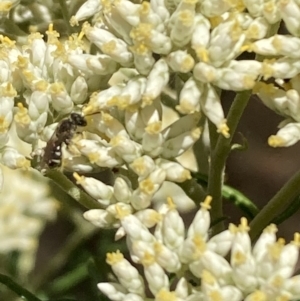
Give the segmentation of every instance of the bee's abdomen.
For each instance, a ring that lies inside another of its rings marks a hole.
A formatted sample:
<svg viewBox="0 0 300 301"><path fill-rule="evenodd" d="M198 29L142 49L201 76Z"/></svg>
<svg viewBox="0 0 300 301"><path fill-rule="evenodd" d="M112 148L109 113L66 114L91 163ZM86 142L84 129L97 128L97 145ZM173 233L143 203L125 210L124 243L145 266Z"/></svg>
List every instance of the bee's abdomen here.
<svg viewBox="0 0 300 301"><path fill-rule="evenodd" d="M49 167L56 167L61 165L61 160L62 156L61 145L57 145L51 150L51 154L50 158L47 163Z"/></svg>

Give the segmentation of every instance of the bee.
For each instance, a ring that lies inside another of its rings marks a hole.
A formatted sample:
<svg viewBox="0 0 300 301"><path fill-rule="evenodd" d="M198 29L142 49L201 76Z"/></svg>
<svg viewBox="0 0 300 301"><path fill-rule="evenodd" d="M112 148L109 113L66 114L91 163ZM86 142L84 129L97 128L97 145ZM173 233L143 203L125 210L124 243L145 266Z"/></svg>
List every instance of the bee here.
<svg viewBox="0 0 300 301"><path fill-rule="evenodd" d="M85 118L81 115L77 113L72 113L69 117L61 121L58 125L55 131L50 139L47 143L44 149L42 159L42 165L51 168L57 167L61 165L62 149L62 144L65 144L67 146L70 144L71 140L76 132L78 126L86 126L87 122Z"/></svg>

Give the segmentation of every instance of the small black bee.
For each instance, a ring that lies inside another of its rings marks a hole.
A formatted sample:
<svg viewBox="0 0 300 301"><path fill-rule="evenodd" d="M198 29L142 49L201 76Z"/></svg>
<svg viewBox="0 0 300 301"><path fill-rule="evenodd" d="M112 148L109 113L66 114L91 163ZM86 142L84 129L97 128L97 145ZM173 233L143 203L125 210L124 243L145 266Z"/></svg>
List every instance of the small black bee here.
<svg viewBox="0 0 300 301"><path fill-rule="evenodd" d="M42 160L42 164L52 168L60 166L62 153L61 149L63 143L69 145L73 136L76 132L78 126L86 126L87 122L85 118L81 115L77 113L71 113L69 118L62 120L58 125L54 133L50 139L47 143L45 149L44 147L44 152Z"/></svg>

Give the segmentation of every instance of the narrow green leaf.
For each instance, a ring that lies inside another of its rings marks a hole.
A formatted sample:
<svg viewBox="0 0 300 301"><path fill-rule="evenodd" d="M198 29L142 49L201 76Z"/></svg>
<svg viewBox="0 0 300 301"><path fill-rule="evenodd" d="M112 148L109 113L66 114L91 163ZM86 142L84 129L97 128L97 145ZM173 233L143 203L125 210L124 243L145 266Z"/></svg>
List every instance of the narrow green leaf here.
<svg viewBox="0 0 300 301"><path fill-rule="evenodd" d="M241 192L227 185L223 185L222 190L222 196L229 201L233 203L243 211L248 218L254 218L255 216L259 211L259 210L255 204Z"/></svg>
<svg viewBox="0 0 300 301"><path fill-rule="evenodd" d="M8 276L3 274L0 274L0 283L4 284L6 286L15 293L19 296L23 298L27 301L42 301L30 292L18 284Z"/></svg>
<svg viewBox="0 0 300 301"><path fill-rule="evenodd" d="M57 293L61 293L67 291L73 287L77 285L88 277L88 271L86 265L81 264L71 271L58 278L53 281L50 287L51 292Z"/></svg>
<svg viewBox="0 0 300 301"><path fill-rule="evenodd" d="M280 224L297 212L300 208L300 196L297 196L287 208L280 214L275 218L273 219L272 223L279 225Z"/></svg>

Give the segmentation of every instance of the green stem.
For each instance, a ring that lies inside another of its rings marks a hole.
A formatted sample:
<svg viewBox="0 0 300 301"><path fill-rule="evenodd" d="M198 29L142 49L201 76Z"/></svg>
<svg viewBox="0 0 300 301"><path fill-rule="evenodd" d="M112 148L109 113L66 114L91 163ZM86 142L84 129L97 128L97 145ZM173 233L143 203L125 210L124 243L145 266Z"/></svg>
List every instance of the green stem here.
<svg viewBox="0 0 300 301"><path fill-rule="evenodd" d="M216 125L213 123L208 119L207 121L208 123L209 137L210 141L210 145L211 149L215 149L217 142L218 142L219 134L218 134Z"/></svg>
<svg viewBox="0 0 300 301"><path fill-rule="evenodd" d="M54 170L48 170L45 176L49 178L55 182L58 186L70 196L86 208L89 209L102 209L101 205L86 193L78 187L71 181L62 173L60 171ZM58 200L64 200L63 196Z"/></svg>
<svg viewBox="0 0 300 301"><path fill-rule="evenodd" d="M223 174L225 166L226 160L230 152L231 144L232 139L236 130L237 126L247 104L252 92L251 90L247 90L237 94L232 104L227 117L227 124L230 130L230 137L226 139L223 135L219 135L216 146L211 153L211 160L209 169L208 188L208 193L213 199L211 213L211 217L212 221L221 219L223 215L222 196ZM224 230L224 223L220 222L212 228L213 234L216 234Z"/></svg>
<svg viewBox="0 0 300 301"><path fill-rule="evenodd" d="M264 207L255 217L250 224L250 230L249 234L252 240L256 239L264 228L286 208L300 193L300 171L298 171L277 193Z"/></svg>
<svg viewBox="0 0 300 301"><path fill-rule="evenodd" d="M26 299L28 301L42 301L34 295L32 293L25 289L15 282L9 277L3 274L0 274L0 283L4 284L6 286L15 293L22 298Z"/></svg>

